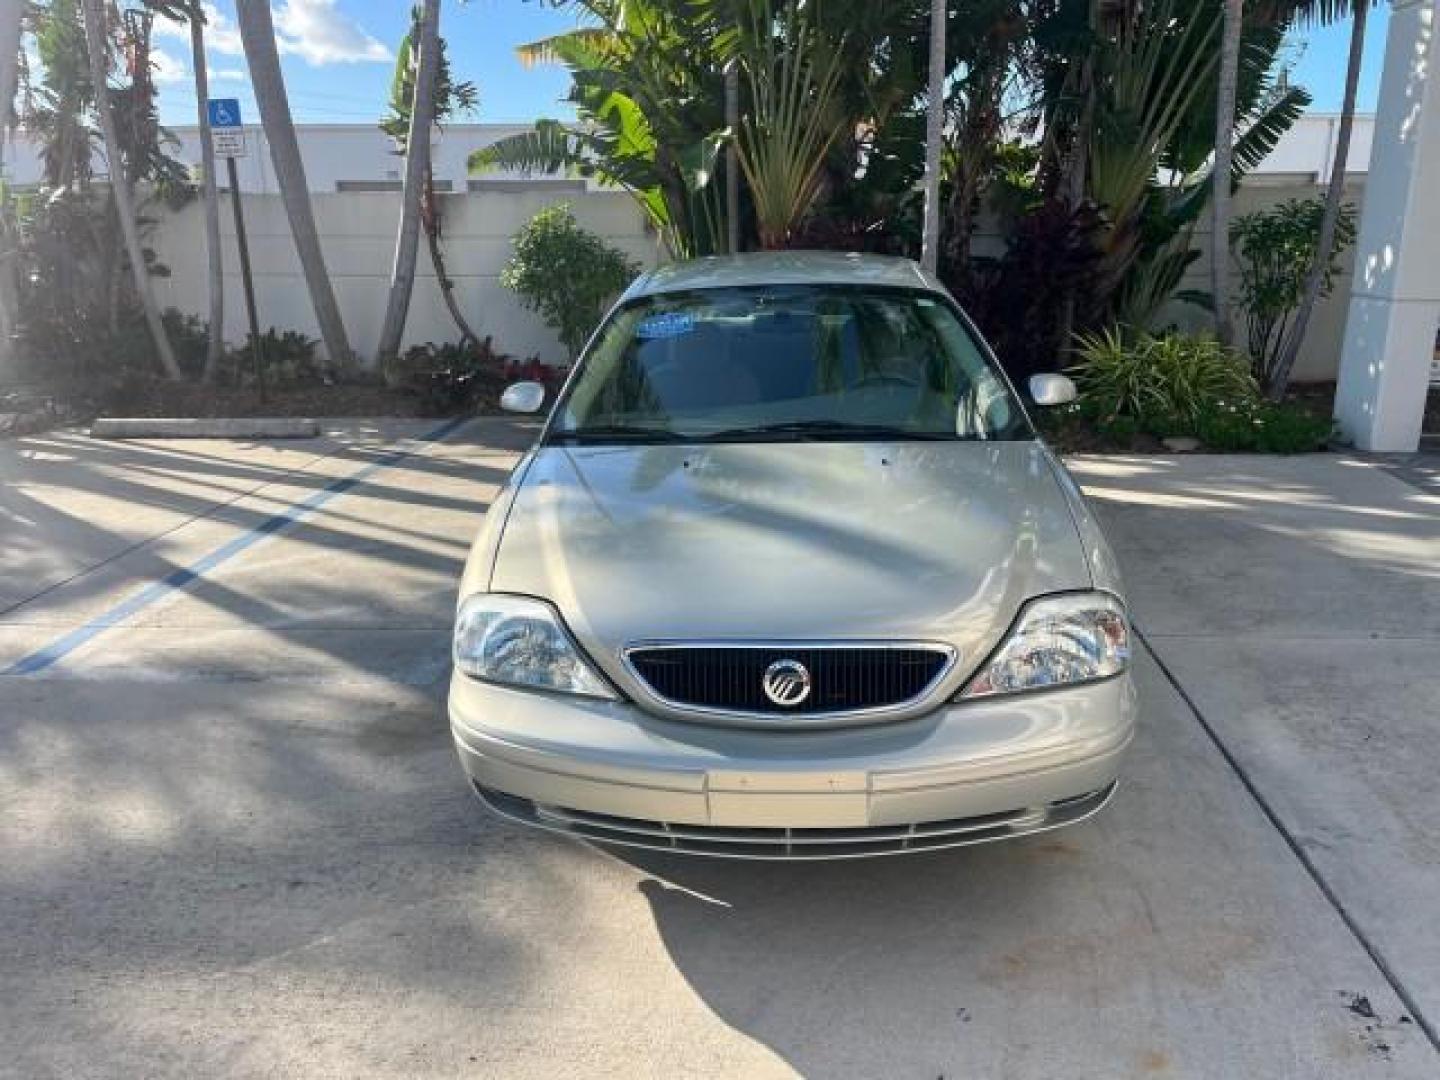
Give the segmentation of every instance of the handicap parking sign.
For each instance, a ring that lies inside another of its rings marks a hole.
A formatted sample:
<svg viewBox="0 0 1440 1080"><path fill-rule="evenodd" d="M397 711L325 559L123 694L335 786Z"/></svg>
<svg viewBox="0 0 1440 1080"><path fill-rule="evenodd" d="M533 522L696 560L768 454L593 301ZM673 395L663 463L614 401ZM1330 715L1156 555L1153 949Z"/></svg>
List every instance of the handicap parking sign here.
<svg viewBox="0 0 1440 1080"><path fill-rule="evenodd" d="M214 153L218 157L246 157L245 139L238 99L207 99L207 111L211 129Z"/></svg>
<svg viewBox="0 0 1440 1080"><path fill-rule="evenodd" d="M212 128L238 128L242 126L240 107L238 99L208 99L207 104L209 123Z"/></svg>

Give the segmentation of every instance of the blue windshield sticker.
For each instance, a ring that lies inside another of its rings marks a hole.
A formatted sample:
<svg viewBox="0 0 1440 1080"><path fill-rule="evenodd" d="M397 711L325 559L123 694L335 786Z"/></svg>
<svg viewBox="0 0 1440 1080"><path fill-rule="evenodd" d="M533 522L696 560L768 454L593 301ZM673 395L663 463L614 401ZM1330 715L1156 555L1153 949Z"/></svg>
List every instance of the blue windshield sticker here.
<svg viewBox="0 0 1440 1080"><path fill-rule="evenodd" d="M667 338L681 336L691 333L695 327L695 320L692 314L680 312L670 312L645 318L638 325L636 330L637 336L643 339Z"/></svg>

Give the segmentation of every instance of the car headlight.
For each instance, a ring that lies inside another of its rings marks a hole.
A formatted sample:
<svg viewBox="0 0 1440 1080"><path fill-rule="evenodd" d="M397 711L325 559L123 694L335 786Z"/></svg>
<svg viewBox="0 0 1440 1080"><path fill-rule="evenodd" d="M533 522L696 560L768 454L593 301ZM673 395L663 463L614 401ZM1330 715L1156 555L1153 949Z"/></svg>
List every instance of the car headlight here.
<svg viewBox="0 0 1440 1080"><path fill-rule="evenodd" d="M502 594L479 594L468 597L459 607L452 641L455 666L468 676L484 681L521 687L613 699L617 695L583 655L551 605L532 598Z"/></svg>
<svg viewBox="0 0 1440 1080"><path fill-rule="evenodd" d="M958 697L962 700L1076 684L1109 677L1125 671L1130 659L1129 627L1123 604L1111 594L1095 592L1042 597L1027 604L1006 639Z"/></svg>

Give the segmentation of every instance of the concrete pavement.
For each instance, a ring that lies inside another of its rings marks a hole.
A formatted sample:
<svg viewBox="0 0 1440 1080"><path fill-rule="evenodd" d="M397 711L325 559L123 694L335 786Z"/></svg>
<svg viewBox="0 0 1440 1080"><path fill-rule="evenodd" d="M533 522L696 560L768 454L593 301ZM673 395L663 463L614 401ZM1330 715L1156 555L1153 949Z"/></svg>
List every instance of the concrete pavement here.
<svg viewBox="0 0 1440 1080"><path fill-rule="evenodd" d="M1213 729L1237 743L1236 772L1163 671L1142 651L1138 666L1146 723L1114 804L1091 824L1027 841L932 855L829 865L749 865L618 854L512 828L486 817L465 789L440 712L454 580L470 537L528 434L508 424L479 420L427 442L424 424L347 425L313 441L271 446L194 442L108 445L67 433L0 444L0 670L0 717L0 1076L579 1076L1434 1077L1440 1059L1401 998L1429 1001L1424 975L1398 962L1429 947L1420 913L1346 900L1350 877L1391 873L1412 905L1434 869L1422 830L1437 688L1411 669L1405 691L1389 681L1434 634L1435 514L1414 488L1342 487L1341 458L1281 479L1326 528L1281 498L1279 507L1238 496L1271 473L1208 477L1165 465L1118 475L1114 460L1081 463L1122 553L1142 627ZM1383 658L1266 722L1263 739L1239 740L1226 718L1269 707L1267 666L1287 662L1285 686L1303 689L1305 648L1259 635L1265 658L1240 669L1199 659L1269 611L1271 636L1297 621L1361 617ZM1385 813L1378 854L1342 842L1356 821L1332 818L1318 880L1297 855L1314 775ZM1411 715L1400 748L1417 759L1391 781L1376 731L1321 722L1322 746L1308 737L1327 709L1360 711L1373 692ZM1240 610L1204 593L1259 537L1271 574L1240 575ZM1347 595L1301 604L1282 571L1287 558L1299 574L1338 574ZM1226 503L1203 514L1161 510L1177 497ZM1358 751L1366 768L1343 778L1342 761ZM1398 805L1405 784L1415 784L1411 817Z"/></svg>
<svg viewBox="0 0 1440 1080"><path fill-rule="evenodd" d="M1075 463L1125 567L1134 613L1149 645L1175 676L1372 949L1433 1029L1440 1020L1440 842L1434 823L1440 785L1440 492L1391 473L1389 461L1316 454L1285 459L1205 456L1127 460L1094 458Z"/></svg>

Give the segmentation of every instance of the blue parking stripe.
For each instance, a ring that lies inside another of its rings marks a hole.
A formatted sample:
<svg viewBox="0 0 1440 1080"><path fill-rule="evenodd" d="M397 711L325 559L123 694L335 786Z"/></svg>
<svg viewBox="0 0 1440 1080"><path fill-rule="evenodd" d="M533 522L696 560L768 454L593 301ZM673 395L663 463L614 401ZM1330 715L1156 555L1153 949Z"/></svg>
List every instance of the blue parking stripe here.
<svg viewBox="0 0 1440 1080"><path fill-rule="evenodd" d="M413 449L390 451L351 475L336 480L185 567L150 585L83 625L17 661L2 673L7 676L32 675L46 670L99 635L174 592L184 590L213 570L271 535L303 520L331 500L355 487L377 472L393 466L414 453ZM413 440L419 443L438 442L469 420L461 417L449 421Z"/></svg>

